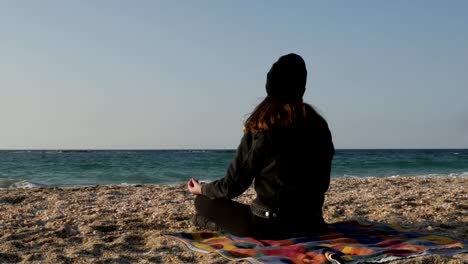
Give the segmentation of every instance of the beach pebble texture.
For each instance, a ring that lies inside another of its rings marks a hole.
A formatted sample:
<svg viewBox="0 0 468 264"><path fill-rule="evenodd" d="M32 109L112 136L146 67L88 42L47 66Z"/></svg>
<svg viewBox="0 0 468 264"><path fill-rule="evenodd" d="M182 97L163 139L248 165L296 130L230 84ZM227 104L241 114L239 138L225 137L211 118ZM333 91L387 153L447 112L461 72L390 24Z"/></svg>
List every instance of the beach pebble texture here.
<svg viewBox="0 0 468 264"><path fill-rule="evenodd" d="M190 217L194 214L193 197L186 189L185 184L175 185L102 186L75 188L44 188L0 190L0 263L229 263L217 254L204 254L191 252L178 242L161 236L161 233L197 230L190 224ZM328 223L356 219L398 224L424 232L449 236L464 240L468 240L468 177L452 178L428 178L399 177L395 178L342 178L332 180L326 199L323 215ZM396 263L468 263L468 254L460 254L453 257L427 256L391 262ZM254 191L250 189L236 200L247 203L254 198Z"/></svg>

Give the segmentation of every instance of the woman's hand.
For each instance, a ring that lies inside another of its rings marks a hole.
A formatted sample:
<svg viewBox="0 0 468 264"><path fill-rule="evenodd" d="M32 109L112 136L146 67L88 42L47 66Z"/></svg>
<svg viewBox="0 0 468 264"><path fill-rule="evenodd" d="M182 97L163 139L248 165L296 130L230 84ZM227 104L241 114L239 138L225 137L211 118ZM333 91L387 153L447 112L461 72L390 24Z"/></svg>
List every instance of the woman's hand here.
<svg viewBox="0 0 468 264"><path fill-rule="evenodd" d="M192 178L188 181L187 185L189 192L194 195L200 195L202 194L201 185L198 181L197 179Z"/></svg>

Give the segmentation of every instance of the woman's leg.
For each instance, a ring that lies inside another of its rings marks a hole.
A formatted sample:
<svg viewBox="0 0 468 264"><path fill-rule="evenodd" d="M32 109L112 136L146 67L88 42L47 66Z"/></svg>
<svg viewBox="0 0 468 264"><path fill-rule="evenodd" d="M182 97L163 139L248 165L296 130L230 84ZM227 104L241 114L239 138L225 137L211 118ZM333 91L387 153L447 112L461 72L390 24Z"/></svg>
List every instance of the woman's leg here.
<svg viewBox="0 0 468 264"><path fill-rule="evenodd" d="M217 224L222 229L232 234L239 236L251 236L252 223L251 225L253 215L252 214L249 205L240 203L226 199L216 199L212 200L199 194L195 199L195 209L198 214L211 220Z"/></svg>

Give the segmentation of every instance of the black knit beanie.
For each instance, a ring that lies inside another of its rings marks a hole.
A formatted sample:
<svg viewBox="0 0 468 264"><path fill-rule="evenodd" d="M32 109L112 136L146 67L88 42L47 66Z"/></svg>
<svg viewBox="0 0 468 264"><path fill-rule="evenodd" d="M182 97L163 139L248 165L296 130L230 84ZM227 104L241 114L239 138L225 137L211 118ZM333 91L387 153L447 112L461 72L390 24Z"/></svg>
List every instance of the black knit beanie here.
<svg viewBox="0 0 468 264"><path fill-rule="evenodd" d="M285 101L289 102L302 100L302 97L305 91L307 72L305 62L299 55L291 53L280 57L277 62L274 63L267 75L266 87L267 95L281 101Z"/></svg>

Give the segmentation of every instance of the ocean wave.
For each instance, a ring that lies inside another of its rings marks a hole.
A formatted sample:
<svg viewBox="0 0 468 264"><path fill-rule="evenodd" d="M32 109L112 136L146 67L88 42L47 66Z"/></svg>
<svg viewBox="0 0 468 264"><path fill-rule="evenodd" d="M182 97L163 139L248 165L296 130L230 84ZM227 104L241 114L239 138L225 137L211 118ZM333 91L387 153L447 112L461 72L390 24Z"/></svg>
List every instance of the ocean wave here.
<svg viewBox="0 0 468 264"><path fill-rule="evenodd" d="M331 177L334 178L351 178L355 179L362 178L375 178L371 176L362 176L354 175L344 174L343 176Z"/></svg>
<svg viewBox="0 0 468 264"><path fill-rule="evenodd" d="M339 175L332 176L332 178L351 178L355 179L370 178L391 178L408 177L435 178L439 177L458 178L468 177L468 172L459 172L455 173L438 173L418 174L406 174L400 175L400 174L384 176L374 176L364 175L366 176L353 175L345 174L341 176Z"/></svg>
<svg viewBox="0 0 468 264"><path fill-rule="evenodd" d="M176 185L185 184L187 181L181 178L177 179L169 179L161 180L160 176L158 179L153 182L149 181L136 182L116 181L115 182L109 181L102 183L90 181L83 182L83 184L80 184L75 181L67 184L66 182L54 183L47 182L47 184L41 182L22 179L4 179L0 178L0 189L22 189L42 187L78 188L97 186L123 186L121 187L140 185ZM446 173L410 174L398 174L385 176L361 175L363 176L348 174L332 176L332 179L348 178L351 179L364 179L387 178L401 178L405 177L418 178L463 178L468 177L468 171L466 172ZM212 179L205 179L203 178L199 180L207 183L212 181Z"/></svg>
<svg viewBox="0 0 468 264"><path fill-rule="evenodd" d="M414 175L414 177L419 177L436 178L444 177L453 178L461 178L468 177L468 172L462 172L460 173L449 173L445 174L437 173L428 174L418 175Z"/></svg>
<svg viewBox="0 0 468 264"><path fill-rule="evenodd" d="M447 176L452 177L468 177L468 172L465 172L461 173L451 173Z"/></svg>
<svg viewBox="0 0 468 264"><path fill-rule="evenodd" d="M4 179L0 179L0 189L25 189L30 188L43 187L47 185L28 181L24 180L18 180Z"/></svg>

